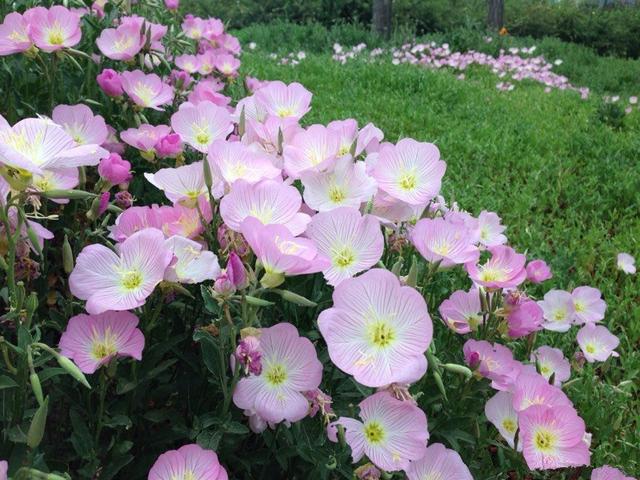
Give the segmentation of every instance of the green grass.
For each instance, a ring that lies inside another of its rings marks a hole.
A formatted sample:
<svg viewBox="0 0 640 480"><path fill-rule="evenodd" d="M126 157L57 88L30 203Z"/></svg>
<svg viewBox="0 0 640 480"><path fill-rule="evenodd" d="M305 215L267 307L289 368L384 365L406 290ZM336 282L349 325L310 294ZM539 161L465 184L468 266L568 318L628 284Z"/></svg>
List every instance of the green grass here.
<svg viewBox="0 0 640 480"><path fill-rule="evenodd" d="M301 50L314 53L328 53L332 51L332 45L336 42L349 47L361 43L367 44L370 48L401 44L405 42L422 42L435 41L439 43L449 42L453 51L477 50L497 56L501 48L538 46L537 55L542 53L549 62L561 58L564 64L553 68L555 72L567 76L575 86L587 86L597 93L606 93L614 95L640 95L640 60L600 56L591 48L562 41L556 38L535 39L530 37L500 37L494 34L492 43L487 44L484 40L487 33L479 30L462 28L454 29L446 33L435 33L415 38L411 30L401 28L394 31L393 37L387 42L372 34L368 28L352 24L338 24L328 28L316 23L301 25L285 22L277 22L270 24L255 24L234 32L239 38L245 49L249 42L256 42L258 50L267 53L276 52L281 54Z"/></svg>
<svg viewBox="0 0 640 480"><path fill-rule="evenodd" d="M312 54L297 67L278 66L263 53L243 54L243 72L264 79L302 82L314 95L312 111L303 119L310 124L352 117L362 125L371 121L381 128L390 142L406 136L437 144L448 166L443 186L445 196L477 215L484 209L498 212L507 226L510 243L533 258L538 256L550 262L555 278L530 293L540 296L550 288L570 289L585 284L601 289L608 306L605 324L621 339L620 358L595 367L588 365L567 391L593 434L593 465L610 464L622 467L630 474L640 475L640 399L638 385L640 366L640 276L626 276L615 270L616 253L626 250L640 259L640 167L640 111L626 117L623 129L614 130L602 122L598 114L599 100L582 101L575 92L544 93L540 85L518 83L514 92L498 93L495 78L484 70L471 70L464 81L456 80L454 73L434 71L407 65L373 64L357 61L341 67L327 55ZM575 329L565 334L544 334L540 341L562 348L568 357L576 353Z"/></svg>

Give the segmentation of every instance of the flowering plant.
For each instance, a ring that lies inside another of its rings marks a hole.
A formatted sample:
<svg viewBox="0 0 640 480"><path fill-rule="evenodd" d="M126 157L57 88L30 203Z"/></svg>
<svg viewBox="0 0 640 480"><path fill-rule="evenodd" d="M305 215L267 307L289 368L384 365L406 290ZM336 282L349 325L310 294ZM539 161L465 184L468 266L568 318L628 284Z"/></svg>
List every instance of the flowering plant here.
<svg viewBox="0 0 640 480"><path fill-rule="evenodd" d="M447 165L437 145L408 138L388 140L378 127L351 119L309 125L304 118L312 106L312 93L299 83L251 80L242 92L241 46L218 18L180 17L176 1L117 4L97 0L90 8L38 7L8 14L0 27L0 54L29 74L47 79L46 88L33 94L33 112L11 102L0 118L0 219L3 316L0 335L3 438L0 447L0 478L147 478L151 480L253 478L451 478L470 479L589 467L592 435L571 398L571 379L597 361L605 367L616 363L618 339L605 325L607 304L592 284L566 291L553 288L553 273L545 262L518 252L498 214L484 210L476 216L440 195ZM575 358L546 343L576 332ZM605 465L593 471L593 478L624 478L624 473ZM617 264L628 274L636 273L632 256L622 253ZM58 81L77 82L78 91L53 88ZM26 100L30 84L17 82L17 94Z"/></svg>

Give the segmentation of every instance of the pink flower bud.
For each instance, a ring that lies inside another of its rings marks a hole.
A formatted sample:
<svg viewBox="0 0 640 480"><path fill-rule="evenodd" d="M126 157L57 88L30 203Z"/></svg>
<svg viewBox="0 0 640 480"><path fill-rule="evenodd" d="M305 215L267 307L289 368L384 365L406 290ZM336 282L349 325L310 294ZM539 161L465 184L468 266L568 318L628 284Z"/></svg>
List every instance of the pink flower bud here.
<svg viewBox="0 0 640 480"><path fill-rule="evenodd" d="M225 296L229 296L235 294L236 288L233 282L226 272L222 272L216 279L214 283L214 290L218 295Z"/></svg>
<svg viewBox="0 0 640 480"><path fill-rule="evenodd" d="M247 287L247 277L245 269L241 259L235 251L233 251L229 254L227 263L226 272L227 275L231 280L236 288L241 289Z"/></svg>
<svg viewBox="0 0 640 480"><path fill-rule="evenodd" d="M544 313L541 307L534 300L528 300L512 308L507 318L509 336L513 338L517 338L525 336L542 329L542 325L544 321L543 316Z"/></svg>
<svg viewBox="0 0 640 480"><path fill-rule="evenodd" d="M114 70L110 69L104 69L96 78L98 84L105 94L109 96L115 97L123 95L123 91L121 79L119 73Z"/></svg>
<svg viewBox="0 0 640 480"><path fill-rule="evenodd" d="M174 132L163 137L155 144L154 148L158 157L163 158L174 158L182 152L182 141L180 136Z"/></svg>
<svg viewBox="0 0 640 480"><path fill-rule="evenodd" d="M313 417L319 412L324 416L328 414L332 414L333 412L331 405L332 405L332 397L318 389L313 390L304 392L305 396L310 403L310 407L309 416Z"/></svg>
<svg viewBox="0 0 640 480"><path fill-rule="evenodd" d="M98 216L100 216L107 210L109 203L110 198L110 194L107 190L107 192L103 192L100 197L100 200L98 212Z"/></svg>
<svg viewBox="0 0 640 480"><path fill-rule="evenodd" d="M113 184L120 184L129 181L132 177L130 172L131 164L116 153L111 153L109 156L101 160L98 167L98 171L101 177Z"/></svg>
<svg viewBox="0 0 640 480"><path fill-rule="evenodd" d="M533 283L540 283L553 277L550 269L546 262L542 260L533 260L526 266L527 280Z"/></svg>
<svg viewBox="0 0 640 480"><path fill-rule="evenodd" d="M177 10L179 7L179 0L164 0L165 5L168 10Z"/></svg>
<svg viewBox="0 0 640 480"><path fill-rule="evenodd" d="M187 90L192 83L193 79L189 73L185 71L179 70L172 70L169 79L170 84L174 86L178 90Z"/></svg>

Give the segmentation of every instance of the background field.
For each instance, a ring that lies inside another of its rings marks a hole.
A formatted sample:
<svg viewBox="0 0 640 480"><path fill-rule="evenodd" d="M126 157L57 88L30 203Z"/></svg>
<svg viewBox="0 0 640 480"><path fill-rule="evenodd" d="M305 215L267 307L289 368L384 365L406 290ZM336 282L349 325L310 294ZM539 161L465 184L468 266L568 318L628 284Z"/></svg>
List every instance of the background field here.
<svg viewBox="0 0 640 480"><path fill-rule="evenodd" d="M582 101L577 93L555 91L546 95L539 84L517 83L515 91L505 93L495 90L497 78L481 68L468 71L464 81L457 80L454 73L386 62L373 64L358 60L340 66L328 53L317 53L337 36L321 27L254 26L237 32L245 45L256 40L257 50L243 54L243 71L258 78L300 82L314 93L313 109L304 119L309 123L326 123L332 120L353 117L362 125L373 121L392 143L403 136L436 143L448 165L443 192L476 215L483 209L497 211L508 228L509 241L520 251L549 260L555 276L549 283L566 290L586 283L601 289L608 304L606 325L621 338L620 358L604 369L587 365L585 375L566 389L594 436L593 465L607 463L624 467L629 474L640 474L640 401L638 397L638 376L640 372L640 277L624 276L615 269L615 254L624 250L640 257L640 172L640 110L626 117L621 128L613 128L603 119L601 93L617 87L629 93L640 90L636 78L624 80L639 65L633 61L598 57L592 52L554 40L547 40L543 50L555 50L569 72L580 72L574 83L591 87L596 91L590 100ZM295 67L278 65L266 55L279 45L282 51L307 50L307 58ZM574 330L566 334L545 334L544 340L571 355L577 350ZM338 35L355 39L359 30L345 26Z"/></svg>

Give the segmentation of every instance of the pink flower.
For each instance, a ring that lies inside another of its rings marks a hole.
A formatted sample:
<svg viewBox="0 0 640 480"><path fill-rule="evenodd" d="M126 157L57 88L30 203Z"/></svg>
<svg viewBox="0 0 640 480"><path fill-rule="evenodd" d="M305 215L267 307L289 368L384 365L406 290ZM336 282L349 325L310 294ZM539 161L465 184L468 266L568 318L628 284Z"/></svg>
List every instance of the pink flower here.
<svg viewBox="0 0 640 480"><path fill-rule="evenodd" d="M410 237L415 247L426 260L433 263L439 262L442 267L451 267L458 264L464 264L468 262L476 262L479 257L479 249L470 242L470 236L467 229L464 225L438 217L432 219L426 218L419 221L411 232Z"/></svg>
<svg viewBox="0 0 640 480"><path fill-rule="evenodd" d="M393 383L412 383L420 379L426 371L427 362L424 354L432 339L433 328L424 299L414 288L403 286L393 273L382 269L372 269L357 277L344 280L333 294L333 307L323 311L318 318L319 329L327 344L330 358L337 367L354 377L357 382L370 387L381 387Z"/></svg>
<svg viewBox="0 0 640 480"><path fill-rule="evenodd" d="M155 153L161 158L174 158L178 156L182 151L183 148L181 136L173 132L173 134L168 134L159 139L154 146Z"/></svg>
<svg viewBox="0 0 640 480"><path fill-rule="evenodd" d="M223 87L219 80L212 78L207 78L198 82L191 93L187 96L190 103L197 104L206 101L225 108L230 102L231 98L219 92Z"/></svg>
<svg viewBox="0 0 640 480"><path fill-rule="evenodd" d="M339 137L336 132L327 128L322 125L312 125L305 130L299 131L283 148L284 168L287 174L293 178L300 178L301 174L308 171L319 172L325 171L332 168L338 155L339 147Z"/></svg>
<svg viewBox="0 0 640 480"><path fill-rule="evenodd" d="M561 350L547 346L541 346L532 352L530 360L536 364L537 369L544 378L548 380L554 375L554 380L553 385L559 387L571 377L571 368L569 362L564 356Z"/></svg>
<svg viewBox="0 0 640 480"><path fill-rule="evenodd" d="M98 84L105 94L109 96L116 97L123 95L122 81L119 73L112 69L104 69L96 78Z"/></svg>
<svg viewBox="0 0 640 480"><path fill-rule="evenodd" d="M498 391L493 397L488 400L485 406L485 414L488 420L496 427L500 434L507 442L512 449L515 445L515 438L518 427L518 418L516 410L513 407L513 396L510 392L502 391Z"/></svg>
<svg viewBox="0 0 640 480"><path fill-rule="evenodd" d="M481 265L474 262L467 263L465 266L470 277L475 283L488 288L510 288L515 287L522 283L526 277L525 263L526 259L524 255L516 253L511 247L501 245L488 248L492 256L487 262Z"/></svg>
<svg viewBox="0 0 640 480"><path fill-rule="evenodd" d="M37 47L46 52L53 52L63 48L72 47L78 44L81 38L80 19L79 15L62 6L56 5L48 9L41 7L36 7L25 12L25 16L28 12L29 35Z"/></svg>
<svg viewBox="0 0 640 480"><path fill-rule="evenodd" d="M33 179L31 187L36 191L44 192L52 190L66 190L75 188L79 182L79 173L77 168L62 168L64 169L46 170L41 174L33 174ZM60 204L64 204L68 203L68 199L52 199L52 201Z"/></svg>
<svg viewBox="0 0 640 480"><path fill-rule="evenodd" d="M6 15L0 27L0 56L5 56L26 51L33 45L28 33L28 23L21 13L13 12Z"/></svg>
<svg viewBox="0 0 640 480"><path fill-rule="evenodd" d="M542 329L544 320L543 317L544 313L541 307L535 301L527 300L511 308L507 316L508 333L511 338L517 338L525 336Z"/></svg>
<svg viewBox="0 0 640 480"><path fill-rule="evenodd" d="M174 62L177 67L184 71L192 74L198 72L200 62L199 58L195 55L184 54L179 56L175 57Z"/></svg>
<svg viewBox="0 0 640 480"><path fill-rule="evenodd" d="M369 200L375 195L377 188L376 182L366 172L365 162L354 162L349 155L337 160L334 168L330 171L325 172L307 171L300 174L301 180L304 187L303 195L306 203L310 208L319 211L328 211L342 206L347 207L359 208L361 204Z"/></svg>
<svg viewBox="0 0 640 480"><path fill-rule="evenodd" d="M632 477L627 476L620 470L607 465L606 465L601 467L600 467L593 470L591 476L591 480L636 480Z"/></svg>
<svg viewBox="0 0 640 480"><path fill-rule="evenodd" d="M463 350L465 361L470 367L476 369L478 374L491 380L491 386L496 390L506 391L511 389L522 368L522 364L514 359L511 351L505 346L498 344L492 344L484 340L478 341L470 339L463 345Z"/></svg>
<svg viewBox="0 0 640 480"><path fill-rule="evenodd" d="M108 364L114 357L130 357L141 361L145 341L141 330L137 328L138 318L130 312L106 311L96 315L81 314L71 317L60 339L59 345L61 350L61 354L73 360L84 373L92 374L100 367Z"/></svg>
<svg viewBox="0 0 640 480"><path fill-rule="evenodd" d="M323 271L324 276L328 283L335 287L346 278L350 278L361 272L370 268L378 262L382 256L384 245L384 241L379 222L376 218L370 215L362 216L358 210L350 207L342 207L331 211L319 213L312 218L305 233L317 246L320 253L330 259L332 265Z"/></svg>
<svg viewBox="0 0 640 480"><path fill-rule="evenodd" d="M237 76L237 72L239 68L241 63L238 59L231 55L225 54L216 57L214 64L215 69L224 75L224 76L231 77Z"/></svg>
<svg viewBox="0 0 640 480"><path fill-rule="evenodd" d="M439 310L440 315L447 326L456 333L463 334L469 333L477 330L479 325L483 322L479 293L478 289L473 288L467 292L460 290L456 291L446 300L440 305Z"/></svg>
<svg viewBox="0 0 640 480"><path fill-rule="evenodd" d="M574 466L589 465L590 461L590 454L589 449L583 438L586 434L584 421L577 414L574 408L570 406L550 406L537 405L529 408L519 414L520 436L523 447L523 453L528 466L531 470L540 469L554 469Z"/></svg>
<svg viewBox="0 0 640 480"><path fill-rule="evenodd" d="M495 212L482 211L478 218L479 240L482 245L488 247L505 244L507 242L507 238L503 233L506 228L505 226L501 225L501 219Z"/></svg>
<svg viewBox="0 0 640 480"><path fill-rule="evenodd" d="M272 81L257 91L255 95L256 102L270 115L285 118L293 118L298 120L304 116L310 109L312 94L300 84L295 82L287 85L280 81Z"/></svg>
<svg viewBox="0 0 640 480"><path fill-rule="evenodd" d="M217 257L213 252L207 250L203 250L203 246L199 243L178 235L174 235L165 241L165 245L173 254L174 260L164 273L164 279L171 282L177 282L189 284L201 283L207 280L214 280L220 273L220 269Z"/></svg>
<svg viewBox="0 0 640 480"><path fill-rule="evenodd" d="M240 288L241 289L247 287L247 274L244 266L241 259L235 251L231 251L229 255L227 260L226 273L230 278L236 288Z"/></svg>
<svg viewBox="0 0 640 480"><path fill-rule="evenodd" d="M72 294L82 300L87 300L86 309L90 314L98 314L108 310L127 310L141 306L163 278L165 269L172 260L174 254L164 245L164 235L158 229L144 229L132 235L119 245L118 254L103 245L95 244L85 247L76 259L76 265L69 278L69 286Z"/></svg>
<svg viewBox="0 0 640 480"><path fill-rule="evenodd" d="M634 257L627 253L622 252L618 254L617 259L617 268L621 270L627 274L635 274L636 272L635 260Z"/></svg>
<svg viewBox="0 0 640 480"><path fill-rule="evenodd" d="M171 130L170 126L162 125L154 126L147 124L143 124L136 128L131 128L121 132L120 136L123 141L129 145L145 153L155 153L155 146L161 139L170 134Z"/></svg>
<svg viewBox="0 0 640 480"><path fill-rule="evenodd" d="M131 170L131 164L116 153L111 153L110 155L101 160L98 169L100 176L114 185L127 182L132 178Z"/></svg>
<svg viewBox="0 0 640 480"><path fill-rule="evenodd" d="M103 55L113 60L130 61L141 51L144 46L146 41L146 37L139 26L132 24L123 24L115 28L109 28L102 30L99 36L96 40L96 44Z"/></svg>
<svg viewBox="0 0 640 480"><path fill-rule="evenodd" d="M284 421L297 422L308 415L309 404L303 392L318 388L322 375L322 365L318 359L314 346L307 338L300 337L296 328L289 323L279 323L271 327L261 329L260 343L262 370L260 375L251 375L240 379L233 393L234 404L239 408L253 411L268 422L277 423Z"/></svg>
<svg viewBox="0 0 640 480"><path fill-rule="evenodd" d="M411 461L409 466L406 471L408 480L442 479L469 480L473 480L472 475L460 456L456 451L447 448L443 445L439 443L433 443L427 449L422 459Z"/></svg>
<svg viewBox="0 0 640 480"><path fill-rule="evenodd" d="M543 311L545 322L543 326L546 330L561 332L565 332L569 330L574 321L575 313L573 298L569 292L558 290L550 290L544 295L544 299L538 302Z"/></svg>
<svg viewBox="0 0 640 480"><path fill-rule="evenodd" d="M587 286L582 286L574 289L571 294L574 306L575 323L581 324L584 323L595 323L604 319L607 304L602 300L600 290Z"/></svg>
<svg viewBox="0 0 640 480"><path fill-rule="evenodd" d="M446 169L446 163L440 159L440 152L434 144L420 142L407 138L399 141L396 145L385 144L380 148L377 161L371 172L372 175L378 183L379 188L392 197L412 205L424 205L439 193L441 185L441 181Z"/></svg>
<svg viewBox="0 0 640 480"><path fill-rule="evenodd" d="M318 389L316 389L305 392L305 396L310 403L310 407L309 416L314 417L319 411L321 415L325 416L333 413L332 404L332 397Z"/></svg>
<svg viewBox="0 0 640 480"><path fill-rule="evenodd" d="M164 0L165 7L169 10L173 11L178 10L179 6L179 0Z"/></svg>
<svg viewBox="0 0 640 480"><path fill-rule="evenodd" d="M220 465L216 453L210 450L206 450L196 444L189 444L175 450L168 451L159 456L149 472L148 476L148 480L172 480L179 479L202 480L227 480L228 476L226 470Z"/></svg>
<svg viewBox="0 0 640 480"><path fill-rule="evenodd" d="M266 287L276 287L284 281L284 276L312 273L324 270L329 264L329 260L319 254L314 243L307 239L294 237L286 227L276 224L264 225L254 217L248 217L241 224L240 231L265 270L265 275L260 282Z"/></svg>
<svg viewBox="0 0 640 480"><path fill-rule="evenodd" d="M0 462L0 480L7 480L8 465L8 461L3 460L1 461Z"/></svg>
<svg viewBox="0 0 640 480"><path fill-rule="evenodd" d="M592 323L587 323L577 332L577 341L587 361L590 363L597 361L605 361L611 356L616 357L620 356L614 350L620 343L619 339L614 335L610 333L608 329L601 325L596 325Z"/></svg>
<svg viewBox="0 0 640 480"><path fill-rule="evenodd" d="M527 264L526 268L527 276L527 280L533 283L537 284L549 279L553 276L551 271L549 267L544 260L533 260Z"/></svg>
<svg viewBox="0 0 640 480"><path fill-rule="evenodd" d="M107 140L108 134L106 124L103 117L99 115L94 115L91 109L85 105L79 104L77 105L59 105L54 108L52 114L52 120L59 125L73 138L77 145L101 145Z"/></svg>
<svg viewBox="0 0 640 480"><path fill-rule="evenodd" d="M281 179L281 170L275 167L273 162L274 158L267 154L255 150L239 142L230 142L223 140L216 140L209 148L208 158L210 166L217 176L222 178L229 186L238 180L243 180L249 183L253 184L265 179Z"/></svg>
<svg viewBox="0 0 640 480"><path fill-rule="evenodd" d="M155 174L147 173L144 174L145 178L153 185L160 189L164 192L168 199L174 203L181 202L186 206L194 207L199 196L207 194L207 187L204 179L203 162L201 161L174 168L165 168L158 170ZM219 198L222 193L221 182L217 178L215 184L219 186L212 189L214 196Z"/></svg>
<svg viewBox="0 0 640 480"><path fill-rule="evenodd" d="M542 405L550 407L571 406L571 402L561 389L548 383L547 379L533 370L528 368L523 370L517 378L512 388L514 409L518 412L522 412L532 406L538 405Z"/></svg>
<svg viewBox="0 0 640 480"><path fill-rule="evenodd" d="M207 25L206 21L201 18L192 16L194 15L185 15L185 19L182 25L182 29L187 37L195 40L199 40L203 35L206 29Z"/></svg>
<svg viewBox="0 0 640 480"><path fill-rule="evenodd" d="M346 429L345 437L347 444L351 447L353 463L357 463L366 455L369 460L382 470L389 471L405 470L409 468L410 462L422 459L427 451L426 444L429 437L427 426L427 418L423 411L410 402L404 402L396 399L387 392L378 392L368 397L359 404L361 421L353 418L342 417L328 426L328 432L330 441L337 441L337 425L341 425Z"/></svg>
<svg viewBox="0 0 640 480"><path fill-rule="evenodd" d="M98 164L101 158L105 157L109 152L94 144L87 144L78 146L71 136L61 127L48 120L40 118L33 119L29 118L20 121L11 128L0 129L0 157L3 163L9 166L24 169L32 173L43 174L43 170L59 169Z"/></svg>
<svg viewBox="0 0 640 480"><path fill-rule="evenodd" d="M195 105L188 102L182 104L177 112L172 115L171 120L171 125L175 132L179 134L184 142L188 144L200 152L206 153L212 143L216 140L220 139L224 140L233 130L233 124L229 112L224 108L207 101L203 101Z"/></svg>
<svg viewBox="0 0 640 480"><path fill-rule="evenodd" d="M228 228L239 232L241 223L248 217L257 218L263 225L276 224L285 225L293 235L300 235L305 229L311 218L306 214L299 212L302 201L298 190L294 187L272 180L264 180L254 185L242 180L237 180L232 185L229 193L223 197L220 203L220 214Z"/></svg>
<svg viewBox="0 0 640 480"><path fill-rule="evenodd" d="M122 88L136 105L145 108L150 108L156 110L162 110L161 106L166 105L172 102L174 95L173 88L169 85L164 83L158 75L154 74L146 74L140 70L136 70L131 72L128 71L121 74L122 84Z"/></svg>

